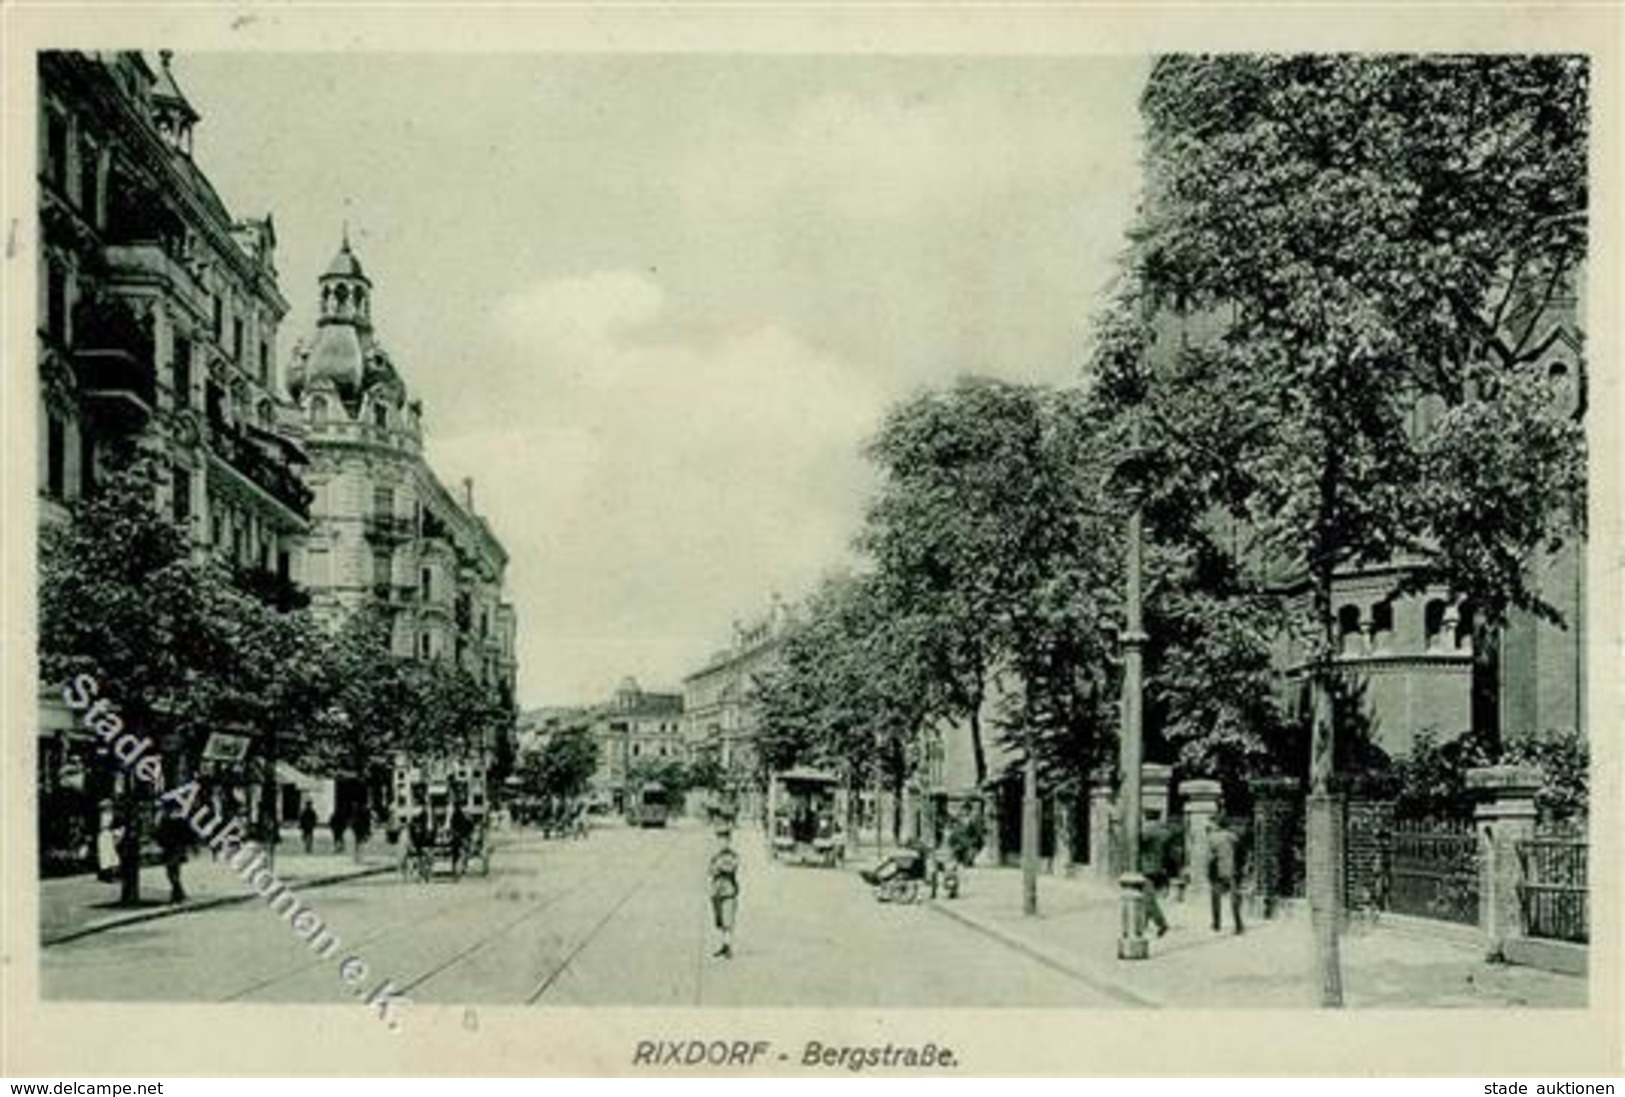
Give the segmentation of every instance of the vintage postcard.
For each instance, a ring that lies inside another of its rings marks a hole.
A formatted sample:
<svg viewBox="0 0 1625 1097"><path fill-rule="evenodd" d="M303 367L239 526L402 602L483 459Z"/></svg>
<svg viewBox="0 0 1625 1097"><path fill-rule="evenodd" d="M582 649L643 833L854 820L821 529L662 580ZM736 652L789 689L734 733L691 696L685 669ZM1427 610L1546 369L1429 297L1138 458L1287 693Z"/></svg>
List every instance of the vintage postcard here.
<svg viewBox="0 0 1625 1097"><path fill-rule="evenodd" d="M1620 1072L1617 464L1620 12L1607 8L1104 7L77 7L5 9L4 1017L0 1069L14 1075L1614 1075Z"/></svg>

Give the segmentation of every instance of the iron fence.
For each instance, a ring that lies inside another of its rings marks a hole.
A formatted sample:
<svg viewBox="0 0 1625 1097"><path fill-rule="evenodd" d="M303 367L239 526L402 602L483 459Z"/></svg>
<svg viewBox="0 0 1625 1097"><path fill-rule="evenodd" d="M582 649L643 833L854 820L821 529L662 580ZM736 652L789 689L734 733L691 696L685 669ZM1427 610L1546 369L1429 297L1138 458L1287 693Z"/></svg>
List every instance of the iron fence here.
<svg viewBox="0 0 1625 1097"><path fill-rule="evenodd" d="M1587 871L1587 843L1583 838L1543 836L1517 843L1516 849L1520 872L1518 890L1524 933L1529 937L1588 944L1589 934Z"/></svg>
<svg viewBox="0 0 1625 1097"><path fill-rule="evenodd" d="M1391 832L1388 866L1387 908L1395 913L1476 926L1479 920L1479 840L1469 824L1432 823L1400 825Z"/></svg>

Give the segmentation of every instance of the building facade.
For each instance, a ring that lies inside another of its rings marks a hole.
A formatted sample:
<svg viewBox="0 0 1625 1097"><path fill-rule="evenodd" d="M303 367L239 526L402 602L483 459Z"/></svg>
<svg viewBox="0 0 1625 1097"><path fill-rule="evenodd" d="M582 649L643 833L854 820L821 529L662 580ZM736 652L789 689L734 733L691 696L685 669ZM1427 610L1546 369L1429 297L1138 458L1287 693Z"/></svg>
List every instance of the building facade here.
<svg viewBox="0 0 1625 1097"><path fill-rule="evenodd" d="M634 801L636 773L683 761L684 754L682 736L683 700L682 694L645 691L632 676L622 680L612 700L589 711L590 729L598 750L598 764L590 783L593 801L615 812L626 811Z"/></svg>
<svg viewBox="0 0 1625 1097"><path fill-rule="evenodd" d="M38 501L43 525L67 522L72 502L94 490L98 472L116 451L137 449L160 470L157 505L188 531L198 555L212 553L231 566L245 586L270 600L288 600L301 580L302 543L309 532L309 493L297 473L305 460L276 374L278 326L289 308L278 287L272 219L234 219L193 157L193 132L201 118L179 88L166 50L155 67L140 52L42 52L38 64L37 438ZM43 819L72 820L77 812L49 806L98 799L106 793L81 737L47 685L42 697L39 778ZM78 845L80 837L62 835L63 845Z"/></svg>
<svg viewBox="0 0 1625 1097"><path fill-rule="evenodd" d="M701 667L683 678L683 739L685 751L691 761L716 761L729 784L742 795L755 786L758 766L755 745L758 718L754 698L757 680L777 665L785 632L791 623L790 609L775 593L767 612L752 620L734 623L732 642L727 648L714 653ZM742 810L751 810L750 804L742 804Z"/></svg>
<svg viewBox="0 0 1625 1097"><path fill-rule="evenodd" d="M288 389L309 461L303 473L311 494L311 524L303 572L317 618L335 624L364 608L376 608L390 620L392 648L398 656L451 661L497 692L511 708L515 679L516 616L503 593L508 554L483 517L475 511L472 480L465 480L456 494L444 485L423 456L422 405L411 397L389 354L376 339L371 321L372 283L346 238L318 283L320 309L316 332L294 348L288 370Z"/></svg>

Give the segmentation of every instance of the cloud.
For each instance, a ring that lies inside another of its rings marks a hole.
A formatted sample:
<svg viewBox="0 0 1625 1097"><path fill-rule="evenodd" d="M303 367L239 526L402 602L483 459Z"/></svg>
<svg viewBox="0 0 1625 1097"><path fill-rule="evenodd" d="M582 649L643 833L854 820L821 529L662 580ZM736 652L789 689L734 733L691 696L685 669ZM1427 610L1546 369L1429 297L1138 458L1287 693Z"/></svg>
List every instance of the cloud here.
<svg viewBox="0 0 1625 1097"><path fill-rule="evenodd" d="M498 301L492 310L488 401L526 412L512 423L433 439L429 454L444 478L476 477L478 503L510 550L510 595L527 610L521 622L521 658L532 696L593 698L625 673L670 685L726 638L729 620L759 608L774 588L794 597L848 549L871 478L859 452L884 401L868 370L815 348L770 321L722 329L685 326L656 278L640 271L605 271L535 282ZM606 653L642 651L647 658L618 666L606 665Z"/></svg>

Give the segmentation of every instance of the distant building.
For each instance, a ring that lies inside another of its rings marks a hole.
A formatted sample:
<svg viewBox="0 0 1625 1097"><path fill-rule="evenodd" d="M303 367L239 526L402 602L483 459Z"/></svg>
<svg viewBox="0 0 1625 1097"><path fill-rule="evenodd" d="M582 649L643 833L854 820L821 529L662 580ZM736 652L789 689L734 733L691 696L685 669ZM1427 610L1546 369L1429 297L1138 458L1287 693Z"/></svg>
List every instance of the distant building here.
<svg viewBox="0 0 1625 1097"><path fill-rule="evenodd" d="M750 622L735 622L731 646L713 654L703 665L683 679L683 739L688 757L696 761L706 758L716 761L735 787L742 790L752 787L757 775L755 740L757 724L754 702L757 679L778 664L784 633L792 618L789 609L776 593L767 612Z"/></svg>
<svg viewBox="0 0 1625 1097"><path fill-rule="evenodd" d="M612 700L590 710L590 728L598 749L598 766L591 779L592 797L617 812L625 811L631 801L630 777L639 769L667 762L681 762L683 758L681 732L683 701L681 694L644 691L634 678L628 676L619 685Z"/></svg>

